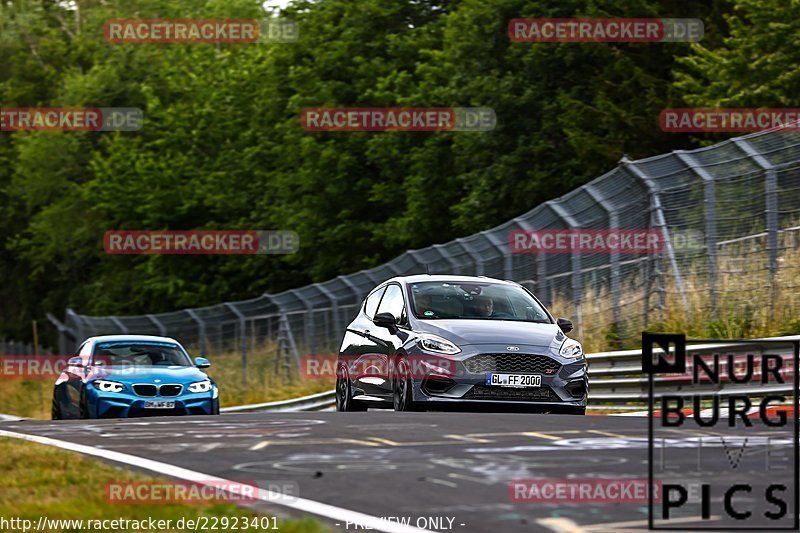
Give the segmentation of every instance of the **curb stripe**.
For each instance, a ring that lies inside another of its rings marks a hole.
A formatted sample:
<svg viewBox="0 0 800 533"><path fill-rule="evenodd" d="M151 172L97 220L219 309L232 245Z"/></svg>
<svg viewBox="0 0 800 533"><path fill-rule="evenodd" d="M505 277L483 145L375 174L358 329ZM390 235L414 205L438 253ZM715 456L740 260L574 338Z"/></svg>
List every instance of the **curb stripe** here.
<svg viewBox="0 0 800 533"><path fill-rule="evenodd" d="M8 431L0 429L0 437L9 437L56 447L117 462L155 472L159 474L218 488L222 484L229 484L233 490L227 491L235 494L240 492L236 483L232 481L161 462L113 451L51 438ZM273 504L324 517L339 522L349 522L358 526L388 533L435 533L430 531L381 519L381 518L311 500L282 495L284 494L258 489L258 498L269 504Z"/></svg>

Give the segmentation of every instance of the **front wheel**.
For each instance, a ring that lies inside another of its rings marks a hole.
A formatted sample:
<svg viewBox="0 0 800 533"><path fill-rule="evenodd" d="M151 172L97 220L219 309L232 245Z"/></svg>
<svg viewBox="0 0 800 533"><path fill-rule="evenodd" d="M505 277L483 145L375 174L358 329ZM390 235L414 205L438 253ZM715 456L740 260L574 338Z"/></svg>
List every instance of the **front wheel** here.
<svg viewBox="0 0 800 533"><path fill-rule="evenodd" d="M61 410L60 402L58 401L57 390L58 389L54 389L52 401L51 406L51 420L62 420L63 416Z"/></svg>
<svg viewBox="0 0 800 533"><path fill-rule="evenodd" d="M335 393L336 403L336 410L342 412L366 411L367 407L354 401L352 393L352 388L347 367L344 363L340 363L337 369L337 376Z"/></svg>
<svg viewBox="0 0 800 533"><path fill-rule="evenodd" d="M89 412L89 410L86 397L85 390L81 392L79 407L79 419L87 419L91 418Z"/></svg>
<svg viewBox="0 0 800 533"><path fill-rule="evenodd" d="M407 361L404 359L400 359L397 364L397 374L394 381L393 390L393 396L394 410L398 412L403 411L415 411L413 400L413 391L411 378Z"/></svg>

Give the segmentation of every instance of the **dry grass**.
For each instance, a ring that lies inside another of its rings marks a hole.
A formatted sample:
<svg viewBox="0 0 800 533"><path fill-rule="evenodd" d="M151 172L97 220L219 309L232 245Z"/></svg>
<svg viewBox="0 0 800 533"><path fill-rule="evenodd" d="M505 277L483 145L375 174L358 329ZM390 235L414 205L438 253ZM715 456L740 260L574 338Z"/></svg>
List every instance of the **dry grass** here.
<svg viewBox="0 0 800 533"><path fill-rule="evenodd" d="M208 357L213 364L208 373L220 386L221 407L229 406L274 401L307 395L330 390L334 388L334 377L326 377L307 379L300 377L295 365L288 368L275 364L274 349L263 347L257 351L249 354L246 370L247 382L243 381L241 355L237 353L227 353Z"/></svg>
<svg viewBox="0 0 800 533"><path fill-rule="evenodd" d="M696 261L682 272L686 298L685 306L672 271L667 264L663 284L664 306L660 305L659 293L651 287L646 322L645 317L644 280L635 275L623 280L620 298L622 306L621 323L615 327L608 289L603 289L598 295L591 289L585 291L582 299L580 313L570 300L562 296L555 296L551 309L561 316L571 316L576 323L576 337L580 337L587 352L640 348L640 331L681 332L693 338L748 338L800 334L800 250L785 238L780 256L774 286L774 295L771 295L766 253L761 249L754 250L746 243L734 249L728 247L718 261L717 306L712 306L705 261Z"/></svg>

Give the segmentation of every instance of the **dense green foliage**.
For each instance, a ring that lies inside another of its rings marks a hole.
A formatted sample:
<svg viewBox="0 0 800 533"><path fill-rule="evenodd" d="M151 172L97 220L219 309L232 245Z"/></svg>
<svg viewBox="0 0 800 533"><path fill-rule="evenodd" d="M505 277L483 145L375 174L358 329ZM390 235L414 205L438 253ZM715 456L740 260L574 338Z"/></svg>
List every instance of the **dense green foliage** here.
<svg viewBox="0 0 800 533"><path fill-rule="evenodd" d="M145 127L137 133L0 133L0 333L24 338L30 319L71 306L84 313L119 314L162 311L281 290L379 264L404 251L480 231L522 213L611 169L624 153L637 158L687 146L696 140L658 130L658 114L664 107L684 105L798 105L798 1L762 0L691 2L644 0L298 0L282 14L300 23L300 41L289 44L108 44L103 37L103 22L111 18L259 18L265 14L256 0L75 0L0 0L0 106L46 106L139 107L145 111ZM108 229L198 229L293 229L301 235L301 252L288 256L114 256L103 253L102 234ZM530 44L509 42L506 24L515 17L698 17L705 21L706 37L702 44ZM310 133L300 128L299 111L309 106L484 106L495 108L499 124L492 133ZM793 14L783 14L777 5L788 5Z"/></svg>

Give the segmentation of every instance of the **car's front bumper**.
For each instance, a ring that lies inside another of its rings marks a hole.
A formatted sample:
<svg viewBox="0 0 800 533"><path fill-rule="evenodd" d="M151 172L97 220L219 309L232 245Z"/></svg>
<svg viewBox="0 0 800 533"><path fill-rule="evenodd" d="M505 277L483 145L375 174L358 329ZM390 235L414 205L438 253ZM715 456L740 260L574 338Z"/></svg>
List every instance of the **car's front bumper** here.
<svg viewBox="0 0 800 533"><path fill-rule="evenodd" d="M151 397L144 397L125 391L118 393L101 392L91 386L86 389L87 406L90 418L118 418L159 416L211 415L218 411L218 398L213 398L212 392L198 393L190 393L186 392L178 396L168 397L155 396ZM150 401L175 401L174 408L146 408L144 403Z"/></svg>
<svg viewBox="0 0 800 533"><path fill-rule="evenodd" d="M489 408L494 405L511 405L521 408L538 408L542 410L574 410L586 407L589 384L585 358L566 358L551 354L544 354L541 347L520 346L521 351L514 354L520 357L534 356L548 358L552 363L551 368L556 368L550 373L518 370L502 367L475 372L473 366L465 363L474 356L502 355L508 345L482 345L462 347L463 352L454 357L436 356L448 360L446 364L436 365L430 354L421 354L415 367L414 356L410 357L413 366L417 371L413 373L414 402L429 407L439 406L452 407L462 404ZM541 388L505 387L486 385L486 379L489 372L502 373L541 374Z"/></svg>

